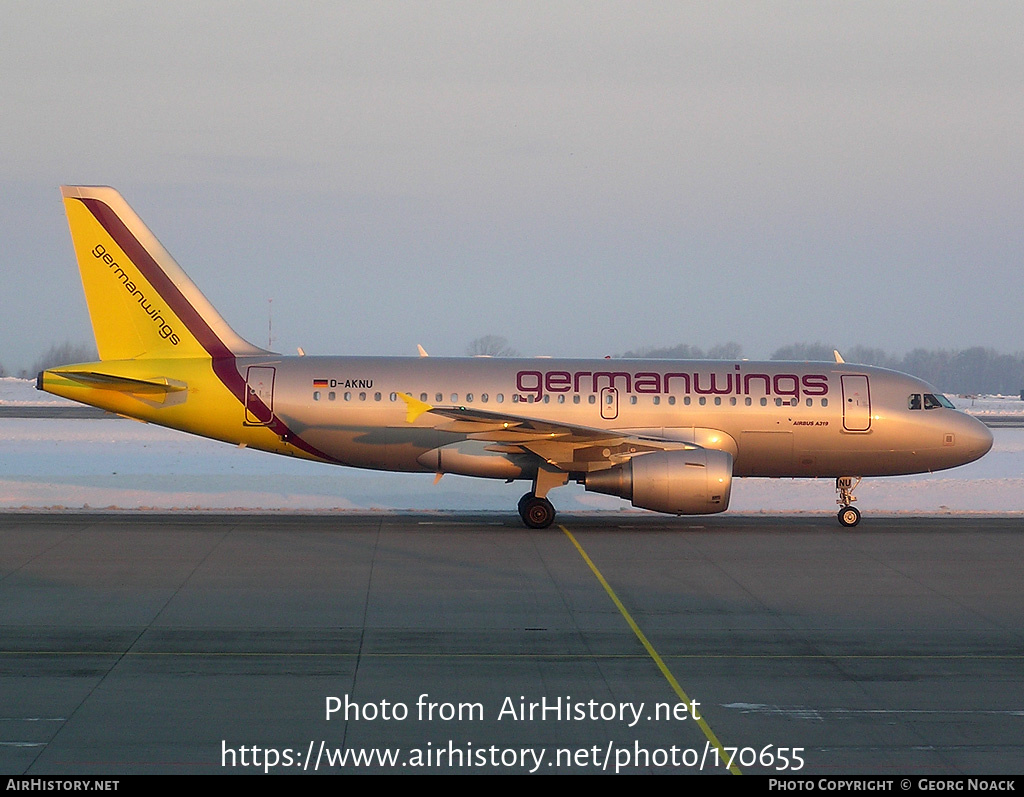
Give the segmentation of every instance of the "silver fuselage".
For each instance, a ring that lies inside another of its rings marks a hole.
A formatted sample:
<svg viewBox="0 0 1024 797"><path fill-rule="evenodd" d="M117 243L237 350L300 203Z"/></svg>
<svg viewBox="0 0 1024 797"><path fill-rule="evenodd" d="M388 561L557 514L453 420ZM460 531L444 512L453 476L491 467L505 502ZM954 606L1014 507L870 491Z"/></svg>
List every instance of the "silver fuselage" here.
<svg viewBox="0 0 1024 797"><path fill-rule="evenodd" d="M247 357L235 361L241 376L262 390L274 413L293 433L340 464L381 470L454 472L499 478L530 478L536 471L536 458L517 451L514 436L505 442L499 433L477 434L473 425L453 423L428 412L409 422L404 393L435 406L465 408L656 439L687 442L732 453L735 476L798 477L879 476L927 472L958 466L979 458L991 448L992 435L983 424L959 411L943 407L912 409L909 396L938 392L920 379L885 369L837 363L718 361L511 359L499 358ZM463 453L443 460L430 453L441 450Z"/></svg>

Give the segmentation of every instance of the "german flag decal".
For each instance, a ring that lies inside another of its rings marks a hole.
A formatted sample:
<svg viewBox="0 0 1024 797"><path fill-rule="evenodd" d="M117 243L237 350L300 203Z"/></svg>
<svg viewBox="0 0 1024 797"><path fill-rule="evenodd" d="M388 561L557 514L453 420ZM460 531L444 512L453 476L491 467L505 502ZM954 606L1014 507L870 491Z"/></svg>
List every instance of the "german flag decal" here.
<svg viewBox="0 0 1024 797"><path fill-rule="evenodd" d="M328 387L329 383L327 379L313 379L313 387Z"/></svg>

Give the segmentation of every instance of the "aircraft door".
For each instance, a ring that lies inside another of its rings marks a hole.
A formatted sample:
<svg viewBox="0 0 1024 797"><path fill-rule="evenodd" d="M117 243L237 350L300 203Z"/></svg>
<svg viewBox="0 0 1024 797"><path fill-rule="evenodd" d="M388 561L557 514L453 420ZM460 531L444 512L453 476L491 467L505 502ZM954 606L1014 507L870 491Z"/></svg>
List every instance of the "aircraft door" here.
<svg viewBox="0 0 1024 797"><path fill-rule="evenodd" d="M245 425L269 425L273 417L274 385L276 371L275 367L251 366L247 369L246 382L245 407Z"/></svg>
<svg viewBox="0 0 1024 797"><path fill-rule="evenodd" d="M613 420L617 418L618 414L618 392L616 388L612 387L606 387L601 390L600 396L601 412L601 417L606 420Z"/></svg>
<svg viewBox="0 0 1024 797"><path fill-rule="evenodd" d="M870 430L871 416L870 396L868 379L867 375L843 375L841 379L843 396L843 424L845 430L861 432Z"/></svg>

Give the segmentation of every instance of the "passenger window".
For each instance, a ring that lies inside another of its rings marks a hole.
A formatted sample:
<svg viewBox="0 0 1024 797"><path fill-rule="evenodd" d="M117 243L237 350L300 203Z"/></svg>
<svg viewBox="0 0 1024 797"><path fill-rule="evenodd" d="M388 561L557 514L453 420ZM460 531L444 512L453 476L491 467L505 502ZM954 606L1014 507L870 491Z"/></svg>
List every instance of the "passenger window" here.
<svg viewBox="0 0 1024 797"><path fill-rule="evenodd" d="M481 395L481 401L486 404L489 400L489 398L488 394L484 393L482 394Z"/></svg>
<svg viewBox="0 0 1024 797"><path fill-rule="evenodd" d="M367 396L366 392L360 392L359 396L359 400L362 401L366 401L367 397Z"/></svg>
<svg viewBox="0 0 1024 797"><path fill-rule="evenodd" d="M352 392L345 392L344 395L344 400L346 401L350 401L352 396Z"/></svg>
<svg viewBox="0 0 1024 797"><path fill-rule="evenodd" d="M467 393L466 396L466 402L469 403L473 402L473 394L471 393Z"/></svg>
<svg viewBox="0 0 1024 797"><path fill-rule="evenodd" d="M701 406L705 406L706 404L706 398L707 397L701 396L698 401L699 405Z"/></svg>
<svg viewBox="0 0 1024 797"><path fill-rule="evenodd" d="M763 396L760 400L760 405L763 406L767 406L767 398Z"/></svg>
<svg viewBox="0 0 1024 797"><path fill-rule="evenodd" d="M331 390L328 394L328 398L331 402L336 400L336 392L332 391Z"/></svg>
<svg viewBox="0 0 1024 797"><path fill-rule="evenodd" d="M314 391L313 393L313 397L314 401L319 401L321 396L320 391Z"/></svg>
<svg viewBox="0 0 1024 797"><path fill-rule="evenodd" d="M428 396L426 393L421 393L420 395L420 399L423 403L427 402Z"/></svg>
<svg viewBox="0 0 1024 797"><path fill-rule="evenodd" d="M573 403L575 404L579 404L581 400L580 396L577 394L573 396Z"/></svg>
<svg viewBox="0 0 1024 797"><path fill-rule="evenodd" d="M504 397L503 393L498 393L496 396L496 402L500 404L504 402Z"/></svg>
<svg viewBox="0 0 1024 797"><path fill-rule="evenodd" d="M823 407L827 407L828 405L828 399L824 397L821 401L821 406Z"/></svg>
<svg viewBox="0 0 1024 797"><path fill-rule="evenodd" d="M595 404L596 402L596 397L593 395L589 395L588 398L588 403L591 404Z"/></svg>
<svg viewBox="0 0 1024 797"><path fill-rule="evenodd" d="M675 405L676 401L676 400L675 396L670 396L669 395L668 400L669 405ZM686 397L685 402L685 403L689 404L689 397Z"/></svg>
<svg viewBox="0 0 1024 797"><path fill-rule="evenodd" d="M557 398L557 403L561 404L565 402L565 398L564 394L559 394Z"/></svg>
<svg viewBox="0 0 1024 797"><path fill-rule="evenodd" d="M656 395L653 398L653 404L655 405L659 405L660 403L660 396Z"/></svg>
<svg viewBox="0 0 1024 797"><path fill-rule="evenodd" d="M749 396L745 398L744 402L745 406L751 406L752 404L752 400Z"/></svg>
<svg viewBox="0 0 1024 797"><path fill-rule="evenodd" d="M435 394L435 400L438 404L439 403L443 402L443 394L439 392Z"/></svg>
<svg viewBox="0 0 1024 797"><path fill-rule="evenodd" d="M374 394L374 400L378 402L382 400L382 395L379 391Z"/></svg>

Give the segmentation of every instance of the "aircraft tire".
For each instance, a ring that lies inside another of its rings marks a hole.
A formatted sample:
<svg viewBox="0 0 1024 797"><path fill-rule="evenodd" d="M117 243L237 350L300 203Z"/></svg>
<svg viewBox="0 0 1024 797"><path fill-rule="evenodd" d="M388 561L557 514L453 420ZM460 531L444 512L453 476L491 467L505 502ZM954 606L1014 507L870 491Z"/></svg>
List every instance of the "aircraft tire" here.
<svg viewBox="0 0 1024 797"><path fill-rule="evenodd" d="M839 512L837 517L841 525L851 528L857 526L861 519L860 511L851 505L843 507Z"/></svg>
<svg viewBox="0 0 1024 797"><path fill-rule="evenodd" d="M544 498L538 498L530 494L528 500L521 502L520 514L525 525L535 529L544 529L551 526L555 517L555 510L551 502Z"/></svg>

